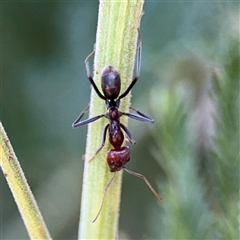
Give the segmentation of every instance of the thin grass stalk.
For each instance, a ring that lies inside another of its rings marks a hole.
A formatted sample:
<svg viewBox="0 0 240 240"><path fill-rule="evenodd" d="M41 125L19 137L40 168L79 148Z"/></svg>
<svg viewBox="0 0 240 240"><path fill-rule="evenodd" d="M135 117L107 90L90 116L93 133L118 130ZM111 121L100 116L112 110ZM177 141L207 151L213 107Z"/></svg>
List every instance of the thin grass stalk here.
<svg viewBox="0 0 240 240"><path fill-rule="evenodd" d="M82 195L81 210L79 230L79 239L116 239L118 234L118 229L119 215L122 175L122 171L117 173L112 185L109 187L101 213L95 223L92 222L98 211L102 201L104 190L111 178L113 173L110 172L106 163L106 151L112 148L107 140L104 148L90 163L89 161L101 145L102 141L102 132L107 123L107 119L101 119L91 124L89 124L87 138L84 172ZM133 71L134 67L137 38L137 29L139 22L139 18L142 12L143 1L135 0L130 0L126 1L100 1L96 42L96 49L94 61L94 80L100 89L100 77L103 67L107 65L112 65L117 68L121 76L121 93L127 88L132 80ZM92 88L90 103L90 117L92 117L106 112L105 102L97 96ZM129 112L130 94L121 101L120 111ZM128 120L121 117L121 122L126 125Z"/></svg>

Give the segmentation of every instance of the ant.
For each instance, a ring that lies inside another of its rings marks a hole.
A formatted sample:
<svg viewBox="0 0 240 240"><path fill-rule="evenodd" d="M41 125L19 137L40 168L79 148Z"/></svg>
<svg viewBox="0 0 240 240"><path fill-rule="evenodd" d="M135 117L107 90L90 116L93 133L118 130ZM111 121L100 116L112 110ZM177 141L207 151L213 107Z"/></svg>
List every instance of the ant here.
<svg viewBox="0 0 240 240"><path fill-rule="evenodd" d="M96 221L101 211L107 189L111 184L117 172L123 169L130 174L131 174L144 180L147 185L156 197L160 200L162 199L143 175L129 170L125 168L126 163L130 160L130 150L128 146L122 146L124 139L123 131L125 132L131 144L135 144L136 142L127 128L120 121L120 116L126 116L136 120L150 123L154 123L154 120L148 117L142 113L131 107L129 108L138 114L127 113L119 111L120 101L123 98L130 92L138 80L140 75L141 53L142 48L140 31L139 27L137 28L138 34L137 59L136 66L136 74L132 81L126 90L119 96L121 85L120 75L116 68L112 66L107 66L103 68L101 75L101 86L103 95L99 90L94 81L90 72L89 63L89 58L95 54L95 48L87 57L85 61L85 65L88 79L99 97L104 100L108 112L82 121L80 121L85 113L89 111L89 105L84 109L72 125L73 128L85 125L95 121L103 117L109 119L109 123L104 128L101 147L96 152L94 156L88 161L91 161L101 150L105 144L107 131L109 135L109 141L114 148L107 152L107 163L110 169L114 174L112 178L105 189L101 206L97 215L93 221L94 222Z"/></svg>

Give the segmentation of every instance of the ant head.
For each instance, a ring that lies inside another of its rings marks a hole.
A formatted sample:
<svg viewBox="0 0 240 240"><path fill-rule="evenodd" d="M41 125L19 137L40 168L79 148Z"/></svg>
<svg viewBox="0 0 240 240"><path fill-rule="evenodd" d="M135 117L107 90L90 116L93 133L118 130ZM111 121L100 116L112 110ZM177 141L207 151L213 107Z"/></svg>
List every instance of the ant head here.
<svg viewBox="0 0 240 240"><path fill-rule="evenodd" d="M111 172L113 172L120 171L126 164L130 159L130 151L129 147L125 146L117 150L116 149L112 149L108 151L107 156L107 162Z"/></svg>
<svg viewBox="0 0 240 240"><path fill-rule="evenodd" d="M106 99L113 100L117 98L119 94L121 87L121 83L120 76L117 70L117 69L112 66L107 66L103 68L101 75L101 84L102 90Z"/></svg>

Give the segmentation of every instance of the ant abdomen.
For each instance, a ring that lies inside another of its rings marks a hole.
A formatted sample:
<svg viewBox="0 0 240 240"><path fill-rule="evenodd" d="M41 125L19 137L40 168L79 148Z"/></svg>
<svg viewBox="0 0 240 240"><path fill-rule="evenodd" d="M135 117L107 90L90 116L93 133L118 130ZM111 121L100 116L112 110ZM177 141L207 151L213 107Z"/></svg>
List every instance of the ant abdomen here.
<svg viewBox="0 0 240 240"><path fill-rule="evenodd" d="M113 100L117 98L119 94L121 87L121 81L120 76L116 68L112 66L107 66L103 68L101 75L101 85L104 96L108 99Z"/></svg>

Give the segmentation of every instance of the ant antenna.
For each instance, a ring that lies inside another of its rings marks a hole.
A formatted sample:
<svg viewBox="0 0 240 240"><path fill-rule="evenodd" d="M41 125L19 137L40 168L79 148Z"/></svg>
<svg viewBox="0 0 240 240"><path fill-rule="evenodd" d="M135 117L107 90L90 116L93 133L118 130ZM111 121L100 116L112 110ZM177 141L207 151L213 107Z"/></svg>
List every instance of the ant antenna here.
<svg viewBox="0 0 240 240"><path fill-rule="evenodd" d="M139 178L143 179L144 181L152 192L156 197L157 198L160 200L162 200L162 198L154 189L148 181L146 177L143 175L132 171L127 169L124 167L123 168L124 170L130 174Z"/></svg>
<svg viewBox="0 0 240 240"><path fill-rule="evenodd" d="M107 191L114 179L116 175L116 173L115 171L113 176L105 188L103 197L101 205L99 210L96 216L92 222L93 223L97 220L101 212L105 198L106 194Z"/></svg>

